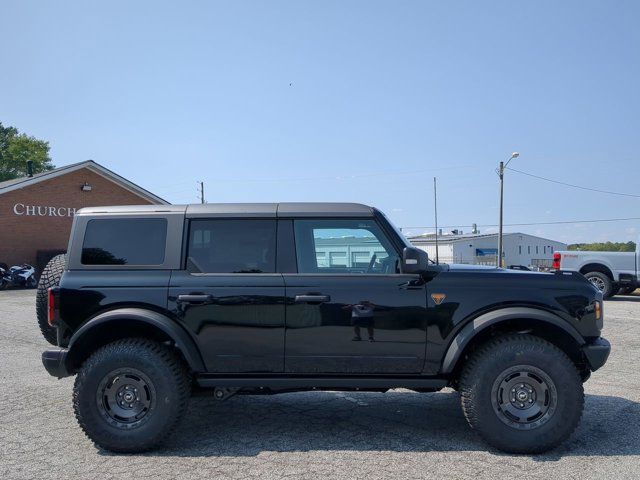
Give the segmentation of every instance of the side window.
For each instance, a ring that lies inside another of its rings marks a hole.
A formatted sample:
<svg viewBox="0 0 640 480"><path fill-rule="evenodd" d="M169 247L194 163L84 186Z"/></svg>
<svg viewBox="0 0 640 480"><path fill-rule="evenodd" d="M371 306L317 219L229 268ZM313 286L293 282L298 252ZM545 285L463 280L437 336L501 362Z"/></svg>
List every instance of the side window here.
<svg viewBox="0 0 640 480"><path fill-rule="evenodd" d="M201 273L275 273L276 243L276 220L238 220L216 219L191 220L190 227L187 260L187 268L191 271Z"/></svg>
<svg viewBox="0 0 640 480"><path fill-rule="evenodd" d="M142 218L106 219L93 219L88 221L85 232L81 257L81 263L85 265L120 265L151 266L163 264L165 255L167 228L167 220L162 218Z"/></svg>
<svg viewBox="0 0 640 480"><path fill-rule="evenodd" d="M294 220L298 273L324 273L369 274L393 274L398 272L399 258L391 243L376 223L371 219L360 220L356 219L340 219L332 220L319 219L315 220Z"/></svg>

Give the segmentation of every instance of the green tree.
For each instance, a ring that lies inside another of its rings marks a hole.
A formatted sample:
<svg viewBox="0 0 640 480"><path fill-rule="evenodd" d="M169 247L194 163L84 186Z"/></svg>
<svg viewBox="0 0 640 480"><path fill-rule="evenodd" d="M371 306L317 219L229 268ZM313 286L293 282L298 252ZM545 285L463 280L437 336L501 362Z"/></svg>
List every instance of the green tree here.
<svg viewBox="0 0 640 480"><path fill-rule="evenodd" d="M5 127L0 121L0 181L3 181L25 176L27 172L26 165L28 160L33 161L33 169L34 173L40 173L55 168L49 155L49 146L48 142L44 141L20 132L14 127L9 126Z"/></svg>
<svg viewBox="0 0 640 480"><path fill-rule="evenodd" d="M626 242L612 242L608 242L590 243L586 243L572 244L568 246L568 250L593 251L599 251L622 252L634 252L636 247L636 243L632 241Z"/></svg>

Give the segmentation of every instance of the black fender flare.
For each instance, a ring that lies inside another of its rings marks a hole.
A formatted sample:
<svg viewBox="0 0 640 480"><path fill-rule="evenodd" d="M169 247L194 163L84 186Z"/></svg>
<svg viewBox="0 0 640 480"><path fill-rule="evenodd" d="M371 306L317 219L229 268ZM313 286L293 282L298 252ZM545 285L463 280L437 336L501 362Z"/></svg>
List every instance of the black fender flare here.
<svg viewBox="0 0 640 480"><path fill-rule="evenodd" d="M465 348L472 340L479 333L492 325L508 320L517 319L531 319L549 323L562 329L574 339L580 346L585 344L585 340L579 333L570 323L558 316L550 312L530 307L505 307L485 313L468 322L456 335L450 344L444 357L441 370L441 374L448 374L452 373Z"/></svg>
<svg viewBox="0 0 640 480"><path fill-rule="evenodd" d="M109 323L124 320L146 324L161 331L172 340L183 355L191 370L195 372L202 372L206 371L202 357L196 343L185 329L174 320L157 312L141 308L120 308L101 313L92 318L80 327L72 336L69 342L67 360L74 356L74 347L82 343L83 338L95 329Z"/></svg>

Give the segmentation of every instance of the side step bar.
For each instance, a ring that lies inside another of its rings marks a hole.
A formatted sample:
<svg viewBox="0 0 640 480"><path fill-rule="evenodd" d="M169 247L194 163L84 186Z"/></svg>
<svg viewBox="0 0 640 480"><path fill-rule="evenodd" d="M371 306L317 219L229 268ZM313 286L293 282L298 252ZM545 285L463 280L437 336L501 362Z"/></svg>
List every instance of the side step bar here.
<svg viewBox="0 0 640 480"><path fill-rule="evenodd" d="M198 385L205 388L220 387L236 387L240 388L247 387L282 389L294 389L301 388L308 389L319 388L335 389L344 388L410 388L441 389L448 385L448 381L444 379L418 377L353 376L349 377L313 376L259 376L235 377L204 374L196 378Z"/></svg>

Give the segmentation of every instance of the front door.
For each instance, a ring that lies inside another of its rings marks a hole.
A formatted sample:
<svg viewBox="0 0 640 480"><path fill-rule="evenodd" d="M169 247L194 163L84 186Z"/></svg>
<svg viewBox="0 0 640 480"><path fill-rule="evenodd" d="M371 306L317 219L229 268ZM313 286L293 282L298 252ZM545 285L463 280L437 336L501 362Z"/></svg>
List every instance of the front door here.
<svg viewBox="0 0 640 480"><path fill-rule="evenodd" d="M297 273L284 275L287 296L285 358L285 371L292 373L334 373L351 374L420 373L423 367L426 343L426 286L419 276L399 274L400 254L374 219L306 219L294 221L297 267Z"/></svg>
<svg viewBox="0 0 640 480"><path fill-rule="evenodd" d="M190 219L186 257L186 270L172 271L169 289L169 307L193 334L200 347L207 371L231 373L254 372L272 373L284 371L284 283L282 275L276 273L276 219L271 219Z"/></svg>

